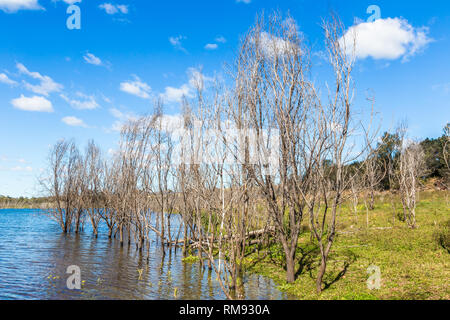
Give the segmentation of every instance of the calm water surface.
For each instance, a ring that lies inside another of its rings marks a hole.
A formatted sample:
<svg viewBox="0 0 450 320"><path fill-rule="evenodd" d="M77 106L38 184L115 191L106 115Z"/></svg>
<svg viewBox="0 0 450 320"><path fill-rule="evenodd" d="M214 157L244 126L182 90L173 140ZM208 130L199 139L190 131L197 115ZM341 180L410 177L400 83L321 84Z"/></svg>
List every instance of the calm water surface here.
<svg viewBox="0 0 450 320"><path fill-rule="evenodd" d="M93 237L87 223L85 231L79 235L72 234L66 235L62 234L57 224L37 210L9 210L0 210L0 299L175 299L174 292L177 287L177 299L224 299L225 297L215 279L215 275L206 268L202 271L198 264L183 263L181 250L163 255L158 244L152 242L148 257L146 251L143 255L135 249L134 245L121 247L118 240L108 238L103 225L98 238ZM245 295L246 299L288 299L289 297L278 291L272 280L256 275L249 275L244 278ZM69 290L66 286L66 280L70 275L65 273L68 265L78 265L81 270L81 277L84 282L81 290ZM143 269L142 277L140 281L138 269Z"/></svg>

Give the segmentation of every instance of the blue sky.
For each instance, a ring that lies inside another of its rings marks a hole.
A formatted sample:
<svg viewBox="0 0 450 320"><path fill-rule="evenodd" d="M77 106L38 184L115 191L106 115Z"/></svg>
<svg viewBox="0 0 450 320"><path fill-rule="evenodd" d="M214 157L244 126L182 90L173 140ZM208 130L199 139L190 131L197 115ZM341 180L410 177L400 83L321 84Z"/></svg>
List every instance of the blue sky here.
<svg viewBox="0 0 450 320"><path fill-rule="evenodd" d="M323 38L319 22L332 10L338 13L346 26L356 28L362 37L354 76L357 84L355 104L361 108L367 107L365 92L370 88L376 95L376 107L383 119L383 130L391 129L399 120L408 119L411 136L418 138L441 136L443 126L450 120L450 59L450 2L445 1L305 0L144 1L50 0L0 0L0 195L21 196L39 195L37 180L46 164L49 146L61 138L74 138L82 146L91 138L95 139L105 151L115 148L118 137L117 129L123 121L132 116L151 112L153 98L162 97L166 100L166 113L176 115L179 111L179 100L182 94L191 95L189 80L200 67L206 78L222 72L224 63L232 61L241 37L254 22L256 13L269 13L275 9L292 15L314 49L313 69L320 78L327 73L319 54L323 48ZM68 6L74 2L81 10L81 29L69 30L66 25ZM369 23L367 9L371 4L380 7L380 19Z"/></svg>

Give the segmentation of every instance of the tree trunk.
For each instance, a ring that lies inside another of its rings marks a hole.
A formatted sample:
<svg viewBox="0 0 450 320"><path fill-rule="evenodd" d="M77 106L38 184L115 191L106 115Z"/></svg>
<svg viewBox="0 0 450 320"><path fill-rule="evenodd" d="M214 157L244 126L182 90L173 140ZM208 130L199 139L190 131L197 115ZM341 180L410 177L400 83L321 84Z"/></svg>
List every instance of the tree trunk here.
<svg viewBox="0 0 450 320"><path fill-rule="evenodd" d="M119 229L120 243L121 246L123 246L123 225L121 225Z"/></svg>
<svg viewBox="0 0 450 320"><path fill-rule="evenodd" d="M370 210L374 210L374 193L373 189L371 189L370 194L370 199L369 206Z"/></svg>
<svg viewBox="0 0 450 320"><path fill-rule="evenodd" d="M286 270L287 282L289 283L293 283L295 280L295 258L290 255L286 254Z"/></svg>
<svg viewBox="0 0 450 320"><path fill-rule="evenodd" d="M320 294L322 291L322 283L323 277L325 273L326 269L326 258L323 256L322 256L320 268L318 274L316 281L316 289L318 294Z"/></svg>

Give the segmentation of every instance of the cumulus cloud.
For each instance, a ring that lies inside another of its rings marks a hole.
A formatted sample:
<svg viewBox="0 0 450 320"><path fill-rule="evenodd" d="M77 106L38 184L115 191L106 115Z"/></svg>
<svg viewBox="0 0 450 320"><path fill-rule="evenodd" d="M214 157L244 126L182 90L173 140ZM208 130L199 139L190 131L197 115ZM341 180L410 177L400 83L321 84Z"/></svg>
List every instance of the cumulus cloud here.
<svg viewBox="0 0 450 320"><path fill-rule="evenodd" d="M90 64L97 65L97 66L102 64L102 60L93 54L89 53L86 53L83 57L86 63Z"/></svg>
<svg viewBox="0 0 450 320"><path fill-rule="evenodd" d="M77 92L76 95L82 99L71 99L65 95L61 93L60 97L72 106L73 108L81 110L90 110L95 109L100 106L97 104L95 97L86 95L80 92Z"/></svg>
<svg viewBox="0 0 450 320"><path fill-rule="evenodd" d="M79 127L87 127L87 126L84 122L84 121L76 117L72 116L68 116L63 118L62 117L61 121L70 126Z"/></svg>
<svg viewBox="0 0 450 320"><path fill-rule="evenodd" d="M39 5L38 0L0 0L0 10L1 10L7 13L14 13L20 10L44 10L44 8L43 7Z"/></svg>
<svg viewBox="0 0 450 320"><path fill-rule="evenodd" d="M185 84L182 85L182 86L178 88L169 86L165 88L165 91L162 95L162 99L163 97L164 101L171 102L181 102L181 101L183 97L190 98L193 96L192 93L192 89L189 85Z"/></svg>
<svg viewBox="0 0 450 320"><path fill-rule="evenodd" d="M296 44L290 42L281 38L275 36L267 32L261 32L258 40L259 42L259 46L262 51L265 55L267 57L283 56L283 55L287 54L293 50L297 49Z"/></svg>
<svg viewBox="0 0 450 320"><path fill-rule="evenodd" d="M428 27L416 28L409 24L407 20L402 18L387 18L385 19L378 19L372 22L363 22L349 28L345 34L340 40L340 44L350 55L354 50L357 59L364 59L370 57L377 59L395 60L401 58L403 62L407 61L409 58L422 50L433 40L428 37ZM354 39L356 39L356 45L354 49Z"/></svg>
<svg viewBox="0 0 450 320"><path fill-rule="evenodd" d="M99 8L104 10L107 14L112 15L119 13L126 14L128 13L128 6L126 5L116 5L109 3L104 3L100 5L99 4Z"/></svg>
<svg viewBox="0 0 450 320"><path fill-rule="evenodd" d="M0 73L0 82L6 84L13 86L13 85L17 85L18 83L15 81L11 79L4 73Z"/></svg>
<svg viewBox="0 0 450 320"><path fill-rule="evenodd" d="M37 72L30 72L22 63L17 63L16 66L20 73L24 74L30 77L39 81L39 85L33 85L25 81L24 82L25 87L29 90L35 93L47 96L52 92L58 92L62 90L63 86L53 81L53 79L48 76L42 75Z"/></svg>
<svg viewBox="0 0 450 320"><path fill-rule="evenodd" d="M125 113L115 108L112 108L109 110L112 116L117 119L113 124L111 130L114 131L120 132L125 122L130 121L128 120L133 120L137 119L137 116L132 113Z"/></svg>
<svg viewBox="0 0 450 320"><path fill-rule="evenodd" d="M214 43L213 44L209 44L205 45L205 49L208 50L216 50L218 47L218 45Z"/></svg>
<svg viewBox="0 0 450 320"><path fill-rule="evenodd" d="M165 88L165 93L161 94L161 98L165 101L170 103L173 102L181 102L183 97L188 98L193 98L196 87L197 88L203 89L205 85L213 80L213 79L204 75L200 70L193 68L189 68L187 72L189 80L188 83L184 84L179 87L173 87L169 86Z"/></svg>
<svg viewBox="0 0 450 320"><path fill-rule="evenodd" d="M40 96L26 97L23 95L19 96L21 97L11 100L11 104L16 108L22 110L28 111L43 112L54 112L53 107L51 102L45 98Z"/></svg>
<svg viewBox="0 0 450 320"><path fill-rule="evenodd" d="M236 0L237 3L243 3L247 4L251 3L251 0Z"/></svg>
<svg viewBox="0 0 450 320"><path fill-rule="evenodd" d="M121 83L120 86L120 90L127 93L137 96L141 98L146 99L150 98L151 87L146 83L141 81L139 77L135 76L134 77L134 81L126 81Z"/></svg>

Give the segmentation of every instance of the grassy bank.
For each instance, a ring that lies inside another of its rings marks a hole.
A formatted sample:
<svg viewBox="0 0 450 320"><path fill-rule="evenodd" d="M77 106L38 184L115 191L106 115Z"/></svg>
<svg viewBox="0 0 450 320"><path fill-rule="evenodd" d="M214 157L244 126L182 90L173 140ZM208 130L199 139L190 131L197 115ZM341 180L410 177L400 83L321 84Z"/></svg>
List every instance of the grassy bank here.
<svg viewBox="0 0 450 320"><path fill-rule="evenodd" d="M422 192L417 209L417 229L410 229L397 217L401 212L401 206L397 198L395 202L396 211L395 215L389 194L381 195L377 198L375 210L369 212L369 229L366 225L366 210L364 205L359 206L357 218L349 209L350 206L342 206L338 219L338 235L332 249L325 278L326 289L319 296L315 291L315 281L319 259L318 253L305 222L305 230L300 239L300 246L297 256L299 270L295 284L286 284L284 268L282 264L282 250L279 244L248 256L246 260L248 270L271 278L279 285L279 289L302 299L450 299L450 257L449 248L444 248L449 242L450 223L449 194L442 191ZM381 271L381 289L369 290L366 283L369 276L367 270L370 265L377 265Z"/></svg>

